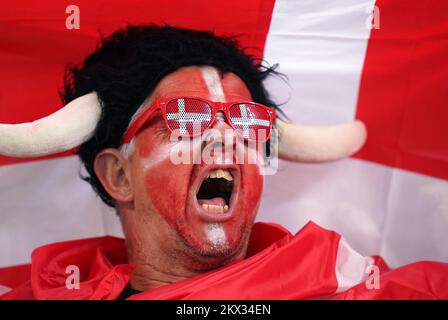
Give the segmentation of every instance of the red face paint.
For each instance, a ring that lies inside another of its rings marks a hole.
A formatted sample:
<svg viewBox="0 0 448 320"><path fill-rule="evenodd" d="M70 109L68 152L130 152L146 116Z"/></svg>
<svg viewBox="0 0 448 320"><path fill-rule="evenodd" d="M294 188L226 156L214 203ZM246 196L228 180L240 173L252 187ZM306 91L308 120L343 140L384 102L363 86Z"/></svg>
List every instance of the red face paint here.
<svg viewBox="0 0 448 320"><path fill-rule="evenodd" d="M198 164L174 164L170 158L170 147L169 134L160 115L154 115L136 137L136 151L132 171L136 206L141 209L137 213L145 215L148 210L156 212L178 236L179 240L196 254L219 257L237 255L244 250L258 206L262 190L262 181L257 165L251 164L216 165ZM217 73L215 69L208 67L187 67L179 70L167 76L160 82L150 100L175 96L193 96L216 101L250 101L251 97L249 91L241 79L229 73L216 77ZM200 204L222 204L219 199L210 199L198 202L197 193L203 181L212 170L222 169L230 172L233 178L233 189L228 212L217 214L208 214ZM216 121L213 126L217 130L231 129L229 125L222 121ZM159 232L163 235L171 233ZM159 239L163 242L168 239Z"/></svg>

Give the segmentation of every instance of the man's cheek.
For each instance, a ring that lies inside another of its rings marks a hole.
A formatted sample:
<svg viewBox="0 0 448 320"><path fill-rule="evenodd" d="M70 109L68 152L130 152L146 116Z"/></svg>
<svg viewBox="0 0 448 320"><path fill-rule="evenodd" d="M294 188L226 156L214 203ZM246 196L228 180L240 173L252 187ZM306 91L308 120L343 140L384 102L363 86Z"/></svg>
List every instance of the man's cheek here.
<svg viewBox="0 0 448 320"><path fill-rule="evenodd" d="M237 219L225 224L225 231L228 240L232 243L239 240L242 235L250 226L256 215L260 200L263 186L263 177L259 173L259 169L255 166L247 166L245 172L246 172L244 185L240 192L241 199L240 202L241 210L237 215Z"/></svg>
<svg viewBox="0 0 448 320"><path fill-rule="evenodd" d="M159 214L163 216L170 225L174 225L176 221L184 215L186 202L188 194L188 184L190 176L190 170L182 165L173 165L168 159L154 166L145 172L145 187L148 197L152 202Z"/></svg>
<svg viewBox="0 0 448 320"><path fill-rule="evenodd" d="M243 205L247 211L251 211L255 207L257 206L260 200L263 187L263 177L260 173L258 166L254 165L250 165L247 171L247 177L244 184L243 191L243 197L244 201Z"/></svg>

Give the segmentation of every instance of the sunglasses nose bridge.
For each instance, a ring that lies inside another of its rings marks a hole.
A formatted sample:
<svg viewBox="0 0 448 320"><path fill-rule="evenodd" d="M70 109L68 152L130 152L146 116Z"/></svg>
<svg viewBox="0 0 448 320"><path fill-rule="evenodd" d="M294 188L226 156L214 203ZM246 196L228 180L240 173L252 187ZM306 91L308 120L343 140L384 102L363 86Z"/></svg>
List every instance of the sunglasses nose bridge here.
<svg viewBox="0 0 448 320"><path fill-rule="evenodd" d="M225 107L226 103L224 102L217 101L219 102L214 102L214 108L218 111L223 111Z"/></svg>
<svg viewBox="0 0 448 320"><path fill-rule="evenodd" d="M226 118L225 112L225 108L226 104L223 102L214 102L213 107L215 115L212 126L214 127L217 123L222 122L228 123L226 122L228 122Z"/></svg>

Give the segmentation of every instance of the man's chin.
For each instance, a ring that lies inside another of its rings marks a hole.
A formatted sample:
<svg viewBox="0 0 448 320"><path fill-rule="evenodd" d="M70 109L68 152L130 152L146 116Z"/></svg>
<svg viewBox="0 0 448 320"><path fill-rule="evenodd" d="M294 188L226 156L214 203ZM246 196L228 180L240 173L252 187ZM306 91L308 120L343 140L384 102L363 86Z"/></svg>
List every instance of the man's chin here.
<svg viewBox="0 0 448 320"><path fill-rule="evenodd" d="M221 245L207 244L195 250L197 255L201 257L214 259L212 258L219 258L228 259L233 257L237 255L241 250L240 251L241 246L232 247L228 245Z"/></svg>
<svg viewBox="0 0 448 320"><path fill-rule="evenodd" d="M203 264L207 269L216 268L235 259L244 258L248 238L246 234L251 232L246 232L243 236L238 239L225 239L220 237L220 231L214 230L212 228L209 235L207 236L207 240L203 242L184 240L189 248L190 253L193 259L196 259L198 264Z"/></svg>
<svg viewBox="0 0 448 320"><path fill-rule="evenodd" d="M197 270L207 271L221 267L234 260L243 257L240 247L236 248L226 247L221 247L205 246L198 250L196 247L194 254L195 264Z"/></svg>

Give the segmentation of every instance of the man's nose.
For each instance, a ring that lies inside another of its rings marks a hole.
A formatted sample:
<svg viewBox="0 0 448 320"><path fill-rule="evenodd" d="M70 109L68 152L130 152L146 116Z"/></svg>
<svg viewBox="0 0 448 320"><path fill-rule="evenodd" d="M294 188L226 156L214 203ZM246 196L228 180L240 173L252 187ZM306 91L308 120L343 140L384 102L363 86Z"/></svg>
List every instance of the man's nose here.
<svg viewBox="0 0 448 320"><path fill-rule="evenodd" d="M230 143L235 144L236 142L235 140L236 134L235 130L232 127L228 122L229 120L227 119L222 111L218 111L216 115L215 119L211 127L212 131L214 131L213 134L219 134L223 143L227 143L228 144Z"/></svg>
<svg viewBox="0 0 448 320"><path fill-rule="evenodd" d="M224 150L226 146L232 148L230 145L235 145L236 142L234 129L228 123L223 112L219 111L216 115L213 123L208 131L208 133L205 138L204 147L208 145L208 148L216 149L221 147ZM213 146L210 145L213 144Z"/></svg>
<svg viewBox="0 0 448 320"><path fill-rule="evenodd" d="M212 125L211 128L219 130L231 130L232 128L227 122L227 121L223 112L222 111L218 111L220 112L217 112L216 116Z"/></svg>

